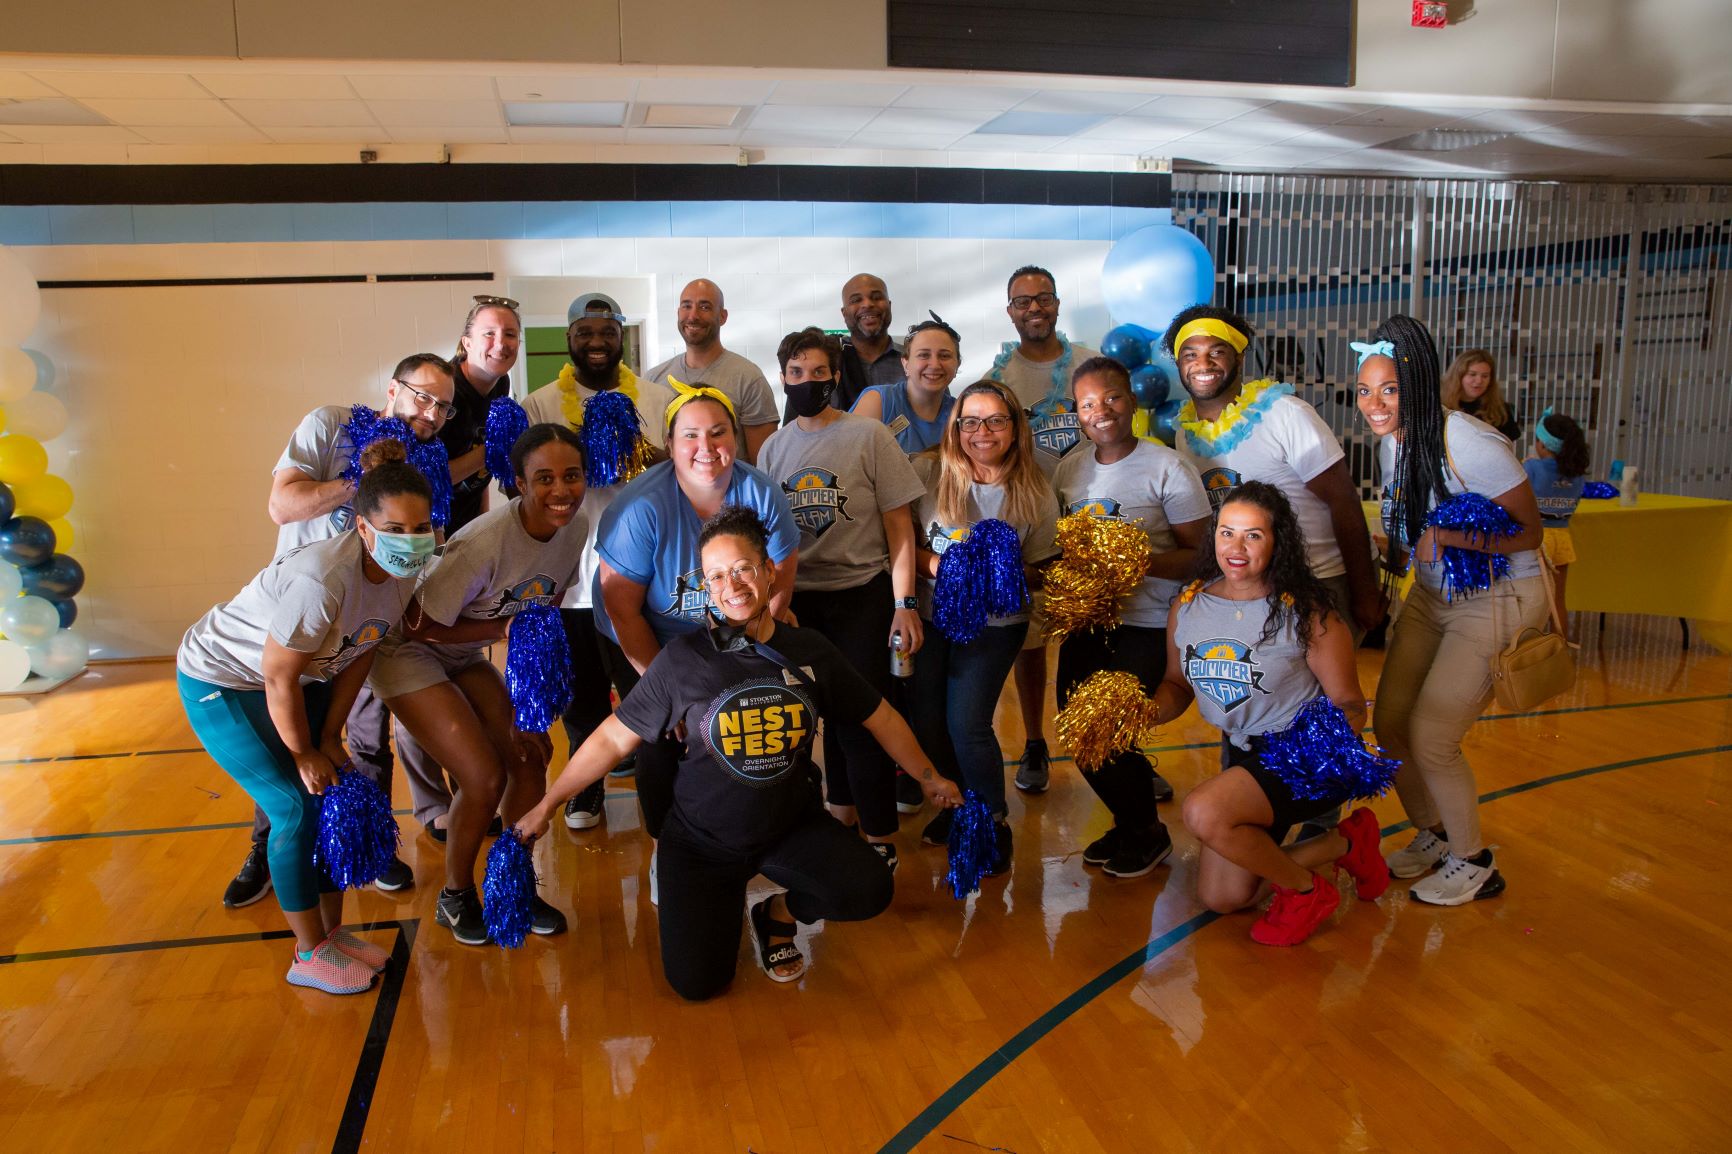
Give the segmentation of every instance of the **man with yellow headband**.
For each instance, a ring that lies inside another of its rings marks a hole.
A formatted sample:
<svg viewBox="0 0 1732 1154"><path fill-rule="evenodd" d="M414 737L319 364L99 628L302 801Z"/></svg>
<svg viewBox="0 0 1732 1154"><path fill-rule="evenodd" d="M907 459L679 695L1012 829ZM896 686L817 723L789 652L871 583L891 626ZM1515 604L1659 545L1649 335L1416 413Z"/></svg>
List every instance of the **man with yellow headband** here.
<svg viewBox="0 0 1732 1154"><path fill-rule="evenodd" d="M1199 473L1215 510L1220 508L1231 489L1244 481L1257 480L1277 486L1289 500L1304 532L1310 569L1329 588L1336 605L1357 639L1380 622L1387 607L1375 577L1369 534L1358 494L1339 440L1312 407L1295 396L1292 385L1266 380L1242 382L1243 357L1253 335L1250 324L1230 310L1199 304L1175 316L1164 338L1176 361L1181 382L1189 396L1175 420L1175 447Z"/></svg>

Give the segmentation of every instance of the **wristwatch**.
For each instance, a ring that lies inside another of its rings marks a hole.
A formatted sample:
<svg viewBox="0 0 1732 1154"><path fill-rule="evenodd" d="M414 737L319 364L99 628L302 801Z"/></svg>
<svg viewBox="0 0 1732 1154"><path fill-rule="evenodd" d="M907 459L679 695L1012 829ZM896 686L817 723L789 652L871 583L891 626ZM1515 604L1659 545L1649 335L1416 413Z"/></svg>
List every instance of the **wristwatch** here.
<svg viewBox="0 0 1732 1154"><path fill-rule="evenodd" d="M893 608L897 609L916 610L918 607L918 598L912 597L895 598L893 601Z"/></svg>

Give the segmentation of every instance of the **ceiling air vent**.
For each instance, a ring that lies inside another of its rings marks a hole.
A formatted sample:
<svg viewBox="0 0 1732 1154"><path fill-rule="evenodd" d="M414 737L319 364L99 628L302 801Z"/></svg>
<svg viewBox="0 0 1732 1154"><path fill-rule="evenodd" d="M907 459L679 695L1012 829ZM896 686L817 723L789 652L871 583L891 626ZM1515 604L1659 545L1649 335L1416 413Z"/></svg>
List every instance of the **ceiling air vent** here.
<svg viewBox="0 0 1732 1154"><path fill-rule="evenodd" d="M1516 135L1512 133L1477 130L1440 128L1423 131L1377 145L1378 149L1401 151L1428 152L1450 152L1492 144Z"/></svg>

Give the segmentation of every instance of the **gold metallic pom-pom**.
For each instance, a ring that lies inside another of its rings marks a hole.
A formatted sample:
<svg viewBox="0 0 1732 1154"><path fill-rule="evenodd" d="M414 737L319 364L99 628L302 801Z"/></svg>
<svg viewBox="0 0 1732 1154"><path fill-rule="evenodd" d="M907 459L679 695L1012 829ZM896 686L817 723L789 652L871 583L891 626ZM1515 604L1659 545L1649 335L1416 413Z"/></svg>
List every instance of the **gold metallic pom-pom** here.
<svg viewBox="0 0 1732 1154"><path fill-rule="evenodd" d="M1100 671L1083 681L1070 696L1067 706L1057 714L1055 721L1058 738L1070 751L1078 768L1092 772L1116 755L1138 748L1155 737L1157 710L1155 702L1143 692L1140 682L1134 674L1120 671Z"/></svg>
<svg viewBox="0 0 1732 1154"><path fill-rule="evenodd" d="M1121 623L1120 605L1124 598L1133 593L1146 576L1151 549L1140 520L1129 521L1096 517L1082 511L1059 519L1056 539L1063 556L1045 570L1043 586L1047 639L1061 642L1067 635L1087 629L1112 629Z"/></svg>

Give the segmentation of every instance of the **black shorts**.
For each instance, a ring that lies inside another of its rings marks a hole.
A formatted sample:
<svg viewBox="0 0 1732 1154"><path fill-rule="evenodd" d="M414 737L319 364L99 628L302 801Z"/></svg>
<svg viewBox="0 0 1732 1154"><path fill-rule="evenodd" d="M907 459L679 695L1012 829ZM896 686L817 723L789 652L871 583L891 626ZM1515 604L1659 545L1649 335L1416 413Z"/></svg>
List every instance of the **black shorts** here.
<svg viewBox="0 0 1732 1154"><path fill-rule="evenodd" d="M1309 800L1295 798L1284 780L1263 767L1258 752L1262 746L1261 738L1249 738L1252 748L1248 750L1224 741L1226 768L1237 767L1246 770L1253 778L1269 802L1273 815L1268 831L1272 839L1278 844L1282 843L1291 827L1318 816L1328 814L1342 804L1342 799Z"/></svg>

